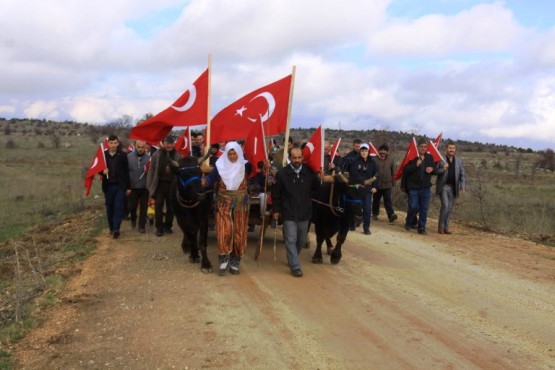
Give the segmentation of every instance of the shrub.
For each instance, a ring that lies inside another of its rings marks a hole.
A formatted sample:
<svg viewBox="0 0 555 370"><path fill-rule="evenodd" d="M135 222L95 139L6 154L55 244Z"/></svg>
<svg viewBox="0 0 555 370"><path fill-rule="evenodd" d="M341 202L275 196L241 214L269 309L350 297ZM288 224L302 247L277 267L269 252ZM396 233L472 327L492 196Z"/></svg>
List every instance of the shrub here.
<svg viewBox="0 0 555 370"><path fill-rule="evenodd" d="M14 140L10 139L8 139L5 145L5 148L8 149L14 149L18 147Z"/></svg>

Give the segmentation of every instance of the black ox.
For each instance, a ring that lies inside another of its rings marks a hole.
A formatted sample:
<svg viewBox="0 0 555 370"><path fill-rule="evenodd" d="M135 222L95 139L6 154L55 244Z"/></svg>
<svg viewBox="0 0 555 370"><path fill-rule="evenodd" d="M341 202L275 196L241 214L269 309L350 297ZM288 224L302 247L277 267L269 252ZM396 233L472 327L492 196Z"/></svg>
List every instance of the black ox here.
<svg viewBox="0 0 555 370"><path fill-rule="evenodd" d="M201 182L201 171L198 163L198 159L194 157L185 157L180 159L178 163L174 165L173 170L176 175L171 187L171 203L179 226L183 232L183 237L181 245L184 254L190 253L189 258L191 263L201 263L201 270L204 272L211 272L212 265L207 255L207 242L209 209L208 198L205 193Z"/></svg>
<svg viewBox="0 0 555 370"><path fill-rule="evenodd" d="M327 250L327 254L331 255L330 262L335 265L340 262L342 255L342 246L346 239L349 229L350 223L357 217L362 217L362 202L365 192L364 186L356 184L349 184L347 179L339 175L337 175L333 184L329 183L324 183L318 199L313 203L313 216L312 221L315 227L316 241L316 249L312 259L312 263L323 263L322 252L321 248L324 241L326 242ZM333 246L331 238L337 233L335 248Z"/></svg>

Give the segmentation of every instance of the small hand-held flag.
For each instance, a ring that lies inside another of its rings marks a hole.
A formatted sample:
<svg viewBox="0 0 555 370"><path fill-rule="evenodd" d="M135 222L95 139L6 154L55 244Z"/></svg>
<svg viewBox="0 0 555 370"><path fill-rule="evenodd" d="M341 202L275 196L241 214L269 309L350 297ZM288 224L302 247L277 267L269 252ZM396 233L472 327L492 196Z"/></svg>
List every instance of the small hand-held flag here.
<svg viewBox="0 0 555 370"><path fill-rule="evenodd" d="M324 149L324 131L321 125L320 125L310 138L303 150L303 164L305 164L315 172L319 173L323 169Z"/></svg>
<svg viewBox="0 0 555 370"><path fill-rule="evenodd" d="M183 133L175 143L175 149L183 156L189 156L191 152L191 136L189 127L187 127Z"/></svg>
<svg viewBox="0 0 555 370"><path fill-rule="evenodd" d="M436 138L433 143L437 149L438 146L439 148L439 145L442 139L442 133L443 135L442 131Z"/></svg>
<svg viewBox="0 0 555 370"><path fill-rule="evenodd" d="M104 145L101 143L98 148L96 153L86 174L84 182L84 185L86 189L86 196L89 195L93 180L95 175L100 173L107 168L106 160L104 152Z"/></svg>
<svg viewBox="0 0 555 370"><path fill-rule="evenodd" d="M375 146L370 142L369 143L369 155L372 156L379 156L379 153Z"/></svg>
<svg viewBox="0 0 555 370"><path fill-rule="evenodd" d="M430 140L427 145L427 152L431 154L433 158L435 163L442 161L445 162L445 161L443 157L440 153L437 147L432 140Z"/></svg>
<svg viewBox="0 0 555 370"><path fill-rule="evenodd" d="M341 140L341 138L338 138L331 147L330 150L330 163L333 163L335 156L336 158L337 153Z"/></svg>
<svg viewBox="0 0 555 370"><path fill-rule="evenodd" d="M397 170L395 176L394 174L393 180L399 180L402 176L405 167L407 163L418 156L418 153L416 139L413 137L410 143L404 158Z"/></svg>

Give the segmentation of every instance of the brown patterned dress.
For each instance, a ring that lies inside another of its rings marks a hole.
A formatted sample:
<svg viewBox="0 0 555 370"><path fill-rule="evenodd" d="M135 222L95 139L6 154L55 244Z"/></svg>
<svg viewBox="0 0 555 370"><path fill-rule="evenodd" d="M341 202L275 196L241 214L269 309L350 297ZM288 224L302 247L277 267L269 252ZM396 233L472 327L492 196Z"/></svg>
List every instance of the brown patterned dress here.
<svg viewBox="0 0 555 370"><path fill-rule="evenodd" d="M218 248L219 255L228 255L233 251L236 256L240 257L244 255L247 245L249 209L249 198L247 190L247 179L245 178L237 190L233 191L228 191L223 181L219 180L216 185L215 189L216 193L216 224Z"/></svg>

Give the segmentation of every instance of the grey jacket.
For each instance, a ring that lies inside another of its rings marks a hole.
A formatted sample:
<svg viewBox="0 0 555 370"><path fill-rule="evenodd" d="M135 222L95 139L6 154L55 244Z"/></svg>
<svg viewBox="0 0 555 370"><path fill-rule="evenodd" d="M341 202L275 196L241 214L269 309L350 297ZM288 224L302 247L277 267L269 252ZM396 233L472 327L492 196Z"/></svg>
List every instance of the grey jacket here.
<svg viewBox="0 0 555 370"><path fill-rule="evenodd" d="M150 154L146 153L139 157L136 151L133 151L127 154L130 181L131 189L146 189L147 177L145 170L146 166L150 158Z"/></svg>
<svg viewBox="0 0 555 370"><path fill-rule="evenodd" d="M460 190L465 190L466 184L466 177L462 160L456 156L454 157L455 175L455 183L458 185L454 187L453 192L454 197L458 197L460 193ZM440 195L441 191L447 180L447 171L444 167L444 162L442 161L437 165L437 170L436 194Z"/></svg>

